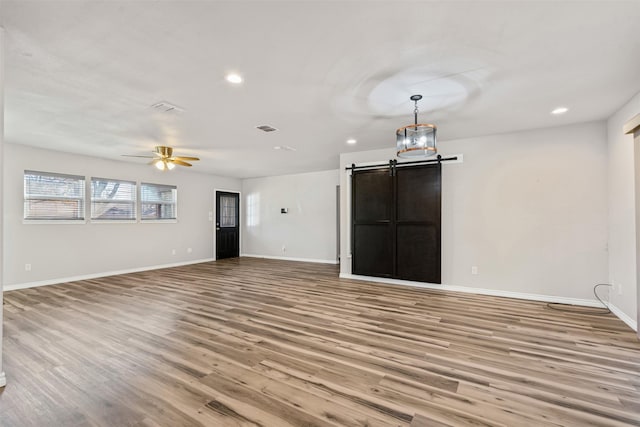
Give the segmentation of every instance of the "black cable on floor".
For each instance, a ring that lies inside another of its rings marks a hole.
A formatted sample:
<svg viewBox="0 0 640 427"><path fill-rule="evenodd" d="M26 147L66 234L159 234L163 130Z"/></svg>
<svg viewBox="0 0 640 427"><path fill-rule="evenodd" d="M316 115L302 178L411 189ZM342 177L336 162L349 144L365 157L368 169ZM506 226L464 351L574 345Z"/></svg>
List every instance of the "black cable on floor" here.
<svg viewBox="0 0 640 427"><path fill-rule="evenodd" d="M582 306L576 306L567 304L555 303L547 303L547 307L551 309L563 312L584 314L603 315L611 313L611 311L607 305L598 295L596 290L600 286L607 286L611 287L611 284L596 284L593 289L593 292L596 298L604 307L594 310L585 310L580 307ZM557 306L562 306L575 307L574 309L560 308Z"/></svg>

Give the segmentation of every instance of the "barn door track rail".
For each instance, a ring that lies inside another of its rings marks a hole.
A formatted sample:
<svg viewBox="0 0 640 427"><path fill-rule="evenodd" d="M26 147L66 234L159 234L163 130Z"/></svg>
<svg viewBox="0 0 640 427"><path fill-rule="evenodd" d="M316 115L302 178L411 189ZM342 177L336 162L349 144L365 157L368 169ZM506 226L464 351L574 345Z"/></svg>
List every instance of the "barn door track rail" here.
<svg viewBox="0 0 640 427"><path fill-rule="evenodd" d="M354 171L357 170L380 169L388 167L390 172L391 176L395 175L395 170L398 168L417 165L428 164L441 164L442 162L453 161L459 160L457 156L443 158L440 154L435 158L422 160L403 162L399 163L396 159L389 160L389 163L382 163L378 164L357 166L357 165L352 163L352 165L345 168L345 170L350 170Z"/></svg>

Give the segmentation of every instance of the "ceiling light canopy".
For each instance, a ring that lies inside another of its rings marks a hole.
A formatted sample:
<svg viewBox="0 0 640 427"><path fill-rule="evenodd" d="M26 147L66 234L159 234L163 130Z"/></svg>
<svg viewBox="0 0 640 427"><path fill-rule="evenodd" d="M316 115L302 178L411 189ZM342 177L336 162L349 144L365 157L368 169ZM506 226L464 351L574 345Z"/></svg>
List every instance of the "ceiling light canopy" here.
<svg viewBox="0 0 640 427"><path fill-rule="evenodd" d="M353 138L351 138L346 141L346 142L351 145L353 145L357 143L357 140Z"/></svg>
<svg viewBox="0 0 640 427"><path fill-rule="evenodd" d="M239 84L243 82L243 80L242 76L236 73L230 73L226 75L226 80L231 83L235 84Z"/></svg>
<svg viewBox="0 0 640 427"><path fill-rule="evenodd" d="M556 115L560 115L565 113L568 112L569 109L566 107L558 107L551 111L551 114Z"/></svg>
<svg viewBox="0 0 640 427"><path fill-rule="evenodd" d="M437 154L436 141L436 135L437 127L433 124L418 124L418 101L422 99L422 95L413 95L409 98L415 103L414 114L414 124L399 128L396 132L396 142L397 156L404 158L427 157Z"/></svg>

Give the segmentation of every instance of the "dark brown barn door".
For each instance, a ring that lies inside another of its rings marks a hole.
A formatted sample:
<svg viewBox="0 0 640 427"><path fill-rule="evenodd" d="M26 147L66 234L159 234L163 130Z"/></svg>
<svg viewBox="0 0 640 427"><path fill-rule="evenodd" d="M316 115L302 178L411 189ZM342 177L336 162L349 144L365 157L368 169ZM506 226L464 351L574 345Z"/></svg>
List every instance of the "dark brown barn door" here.
<svg viewBox="0 0 640 427"><path fill-rule="evenodd" d="M393 199L394 195L393 182L387 170L371 170L367 171L355 172L352 176L352 270L353 274L386 277L393 277Z"/></svg>
<svg viewBox="0 0 640 427"><path fill-rule="evenodd" d="M226 192L216 191L216 259L221 259L235 257L239 257L239 194Z"/></svg>
<svg viewBox="0 0 640 427"><path fill-rule="evenodd" d="M441 166L437 164L397 168L393 177L388 169L380 170L355 171L352 176L352 270L354 274L436 283L441 283Z"/></svg>
<svg viewBox="0 0 640 427"><path fill-rule="evenodd" d="M398 168L396 172L396 254L397 266L396 277L402 279L433 283L441 283L441 165L436 165Z"/></svg>

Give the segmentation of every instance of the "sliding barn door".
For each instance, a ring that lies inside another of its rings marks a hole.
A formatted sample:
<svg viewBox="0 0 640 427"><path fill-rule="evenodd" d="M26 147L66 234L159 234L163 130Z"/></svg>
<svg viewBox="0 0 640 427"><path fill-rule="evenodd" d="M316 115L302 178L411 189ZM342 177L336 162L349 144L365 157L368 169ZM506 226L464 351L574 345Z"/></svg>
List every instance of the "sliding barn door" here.
<svg viewBox="0 0 640 427"><path fill-rule="evenodd" d="M394 193L393 182L387 170L356 171L352 176L352 270L354 274L384 277L392 277L394 268L393 245L394 236L393 229L393 215Z"/></svg>
<svg viewBox="0 0 640 427"><path fill-rule="evenodd" d="M355 171L352 176L352 270L354 274L436 283L441 283L441 165L436 164L397 168L393 177L388 169L361 171Z"/></svg>
<svg viewBox="0 0 640 427"><path fill-rule="evenodd" d="M434 283L441 283L441 165L436 165L398 168L396 172L396 255L397 270L396 277L401 279Z"/></svg>

